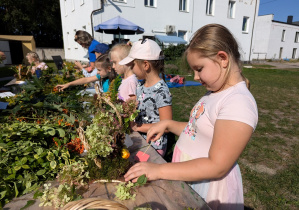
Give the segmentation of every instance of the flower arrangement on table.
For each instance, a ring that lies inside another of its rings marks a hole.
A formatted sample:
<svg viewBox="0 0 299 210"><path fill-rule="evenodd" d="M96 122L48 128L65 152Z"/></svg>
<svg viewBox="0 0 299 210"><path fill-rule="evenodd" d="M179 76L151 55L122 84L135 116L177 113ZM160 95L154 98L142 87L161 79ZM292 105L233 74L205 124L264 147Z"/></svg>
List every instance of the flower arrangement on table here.
<svg viewBox="0 0 299 210"><path fill-rule="evenodd" d="M96 102L96 109L92 123L85 127L81 126L78 130L80 138L84 145L84 147L87 151L87 157L90 159L95 161L95 163L99 168L99 176L103 179L117 179L127 171L130 166L129 158L129 152L124 144L125 134L130 132L129 127L129 123L135 119L138 113L137 109L137 103L133 100L123 101L118 98L117 93L118 88L121 82L121 78L117 77L111 84L107 94L101 94L96 84L97 97Z"/></svg>

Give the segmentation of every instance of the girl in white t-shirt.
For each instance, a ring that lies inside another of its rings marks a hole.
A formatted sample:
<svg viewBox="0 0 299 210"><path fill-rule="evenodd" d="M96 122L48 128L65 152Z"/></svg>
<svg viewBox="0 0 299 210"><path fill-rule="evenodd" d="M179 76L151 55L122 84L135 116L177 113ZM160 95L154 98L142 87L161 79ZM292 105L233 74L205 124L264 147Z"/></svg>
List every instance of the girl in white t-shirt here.
<svg viewBox="0 0 299 210"><path fill-rule="evenodd" d="M131 180L136 181L139 176L145 174L149 180L165 179L170 180L178 180L187 181L190 185L208 204L213 209L244 209L243 200L243 192L242 179L239 167L237 161L242 152L249 141L258 121L258 112L256 103L254 98L246 86L246 80L241 71L240 60L240 54L238 50L238 44L228 29L221 25L215 24L209 24L198 30L194 35L186 51L187 60L194 73L194 79L202 83L208 91L195 105L190 114L189 122L178 122L171 120L164 120L154 124L147 132L147 140L156 141L166 130L180 136L174 150L172 163L160 164L141 162L134 165L125 175L125 181Z"/></svg>
<svg viewBox="0 0 299 210"><path fill-rule="evenodd" d="M118 45L114 45L110 52L110 57L112 64L112 68L116 71L119 76L120 74L122 78L122 82L118 90L118 97L124 101L128 100L129 99L136 100L136 91L138 83L137 77L135 75L132 70L131 66L125 65L120 65L119 62L120 61L126 57L127 57L130 51L131 47L129 44L116 44Z"/></svg>

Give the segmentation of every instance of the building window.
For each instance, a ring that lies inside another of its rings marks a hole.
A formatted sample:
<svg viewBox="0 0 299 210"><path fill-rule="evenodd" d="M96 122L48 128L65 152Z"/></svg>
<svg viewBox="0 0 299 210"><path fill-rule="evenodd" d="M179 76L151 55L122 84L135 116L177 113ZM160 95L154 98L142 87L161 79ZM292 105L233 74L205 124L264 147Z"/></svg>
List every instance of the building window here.
<svg viewBox="0 0 299 210"><path fill-rule="evenodd" d="M297 48L293 48L292 59L296 59L297 53Z"/></svg>
<svg viewBox="0 0 299 210"><path fill-rule="evenodd" d="M296 32L295 37L295 42L298 43L299 41L299 32Z"/></svg>
<svg viewBox="0 0 299 210"><path fill-rule="evenodd" d="M215 0L207 0L206 9L206 14L209 15L214 15L214 8Z"/></svg>
<svg viewBox="0 0 299 210"><path fill-rule="evenodd" d="M145 6L151 7L155 7L156 5L155 4L155 0L145 0L144 3Z"/></svg>
<svg viewBox="0 0 299 210"><path fill-rule="evenodd" d="M285 30L283 30L282 33L281 41L285 41Z"/></svg>
<svg viewBox="0 0 299 210"><path fill-rule="evenodd" d="M75 11L75 7L74 0L71 1L72 5L72 11Z"/></svg>
<svg viewBox="0 0 299 210"><path fill-rule="evenodd" d="M69 15L67 13L67 1L65 0L64 2L64 6L65 16Z"/></svg>
<svg viewBox="0 0 299 210"><path fill-rule="evenodd" d="M231 19L235 18L235 8L236 2L234 1L229 1L228 8L228 18L232 18Z"/></svg>
<svg viewBox="0 0 299 210"><path fill-rule="evenodd" d="M180 0L179 3L179 9L180 11L184 11L187 12L188 11L187 7L188 9L188 0Z"/></svg>
<svg viewBox="0 0 299 210"><path fill-rule="evenodd" d="M84 4L84 0L80 0L80 5L83 5Z"/></svg>
<svg viewBox="0 0 299 210"><path fill-rule="evenodd" d="M249 29L249 17L244 16L243 19L242 28L242 32L248 33Z"/></svg>
<svg viewBox="0 0 299 210"><path fill-rule="evenodd" d="M67 48L70 49L70 36L69 32L67 32L67 36L66 43Z"/></svg>
<svg viewBox="0 0 299 210"><path fill-rule="evenodd" d="M280 47L279 55L279 59L283 58L282 57L283 47Z"/></svg>
<svg viewBox="0 0 299 210"><path fill-rule="evenodd" d="M123 40L125 40L125 36L121 34L120 35L118 34L114 34L113 37L114 39L112 40L115 40L117 42Z"/></svg>
<svg viewBox="0 0 299 210"><path fill-rule="evenodd" d="M186 34L188 33L186 31L182 31L178 30L178 37L183 38L181 39L187 40Z"/></svg>
<svg viewBox="0 0 299 210"><path fill-rule="evenodd" d="M79 42L74 41L75 43L74 47L75 45L75 47L73 48L78 49L79 44L77 43ZM75 39L76 31L78 30L74 29L74 33L73 36Z"/></svg>

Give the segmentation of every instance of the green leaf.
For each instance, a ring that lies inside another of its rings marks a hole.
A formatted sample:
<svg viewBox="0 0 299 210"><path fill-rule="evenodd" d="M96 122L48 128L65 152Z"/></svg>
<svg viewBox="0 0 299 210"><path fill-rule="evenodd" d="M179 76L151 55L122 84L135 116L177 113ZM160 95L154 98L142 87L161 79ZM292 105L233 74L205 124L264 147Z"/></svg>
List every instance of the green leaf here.
<svg viewBox="0 0 299 210"><path fill-rule="evenodd" d="M59 136L62 137L66 136L65 135L65 131L62 129L60 128L56 130L59 132Z"/></svg>
<svg viewBox="0 0 299 210"><path fill-rule="evenodd" d="M36 172L38 173L35 174L39 175L43 175L46 171L47 170L43 169Z"/></svg>
<svg viewBox="0 0 299 210"><path fill-rule="evenodd" d="M50 128L48 131L49 135L54 136L55 134L56 133L54 128Z"/></svg>
<svg viewBox="0 0 299 210"><path fill-rule="evenodd" d="M21 160L21 163L24 164L27 162L27 158L25 157L24 156Z"/></svg>
<svg viewBox="0 0 299 210"><path fill-rule="evenodd" d="M43 192L41 192L37 190L34 194L33 199L37 199L39 197L43 195Z"/></svg>
<svg viewBox="0 0 299 210"><path fill-rule="evenodd" d="M43 149L41 148L39 148L36 150L37 154L37 155L41 155L43 153Z"/></svg>
<svg viewBox="0 0 299 210"><path fill-rule="evenodd" d="M50 167L53 169L55 169L57 165L56 161L51 161L50 163Z"/></svg>
<svg viewBox="0 0 299 210"><path fill-rule="evenodd" d="M15 197L17 197L19 193L18 189L17 188L16 182L14 182L15 192Z"/></svg>
<svg viewBox="0 0 299 210"><path fill-rule="evenodd" d="M23 207L19 210L21 210L25 209L33 205L36 201L34 200L30 200L26 202L28 203Z"/></svg>
<svg viewBox="0 0 299 210"><path fill-rule="evenodd" d="M15 170L17 171L21 169L21 166L15 166L14 169Z"/></svg>
<svg viewBox="0 0 299 210"><path fill-rule="evenodd" d="M75 122L75 118L73 114L71 112L70 115L70 122L73 123Z"/></svg>
<svg viewBox="0 0 299 210"><path fill-rule="evenodd" d="M39 108L43 107L44 103L43 105L43 102L39 102L33 105L33 106L37 108Z"/></svg>
<svg viewBox="0 0 299 210"><path fill-rule="evenodd" d="M0 200L2 200L5 196L7 191L1 191L0 194L1 195Z"/></svg>
<svg viewBox="0 0 299 210"><path fill-rule="evenodd" d="M48 161L52 161L55 160L55 157L53 153L49 151L48 154L47 159Z"/></svg>
<svg viewBox="0 0 299 210"><path fill-rule="evenodd" d="M145 174L144 174L138 178L137 183L140 185L144 185L147 181L147 176L146 178Z"/></svg>
<svg viewBox="0 0 299 210"><path fill-rule="evenodd" d="M22 165L22 168L25 169L29 169L31 168L27 165Z"/></svg>

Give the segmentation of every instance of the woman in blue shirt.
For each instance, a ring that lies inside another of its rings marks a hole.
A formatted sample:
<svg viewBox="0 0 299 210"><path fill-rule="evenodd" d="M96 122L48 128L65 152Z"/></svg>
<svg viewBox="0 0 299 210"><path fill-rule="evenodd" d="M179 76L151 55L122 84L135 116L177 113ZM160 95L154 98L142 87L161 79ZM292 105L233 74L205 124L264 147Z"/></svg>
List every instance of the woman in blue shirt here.
<svg viewBox="0 0 299 210"><path fill-rule="evenodd" d="M87 32L82 30L78 30L75 35L75 39L74 40L84 48L88 49L89 61L89 67L86 66L85 68L89 71L87 72L92 72L95 67L96 55L93 53L92 52L98 44L101 44L98 41L94 40L92 36Z"/></svg>

